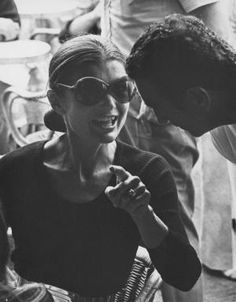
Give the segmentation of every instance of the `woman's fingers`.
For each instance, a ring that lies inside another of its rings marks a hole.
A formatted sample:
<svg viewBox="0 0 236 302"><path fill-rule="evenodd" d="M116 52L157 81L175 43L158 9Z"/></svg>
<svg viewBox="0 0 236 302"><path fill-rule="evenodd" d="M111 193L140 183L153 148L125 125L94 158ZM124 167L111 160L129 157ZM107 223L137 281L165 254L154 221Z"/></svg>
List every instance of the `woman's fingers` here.
<svg viewBox="0 0 236 302"><path fill-rule="evenodd" d="M113 165L110 169L116 176L118 181L115 187L110 186L106 188L105 192L115 207L121 208L129 212L130 214L140 207L148 205L150 198L150 194L146 187L142 182L138 176L133 176L122 167Z"/></svg>
<svg viewBox="0 0 236 302"><path fill-rule="evenodd" d="M113 166L110 166L110 171L115 174L117 179L117 183L123 182L125 180L130 176L130 173L123 168L123 167L115 165L111 165Z"/></svg>
<svg viewBox="0 0 236 302"><path fill-rule="evenodd" d="M110 170L116 175L117 179L117 185L113 187L112 194L113 198L117 199L117 203L123 197L121 196L127 195L129 190L131 189L136 190L136 188L138 188L140 184L140 178L132 175L128 172L122 167L118 166L111 166ZM111 192L111 190L108 191Z"/></svg>
<svg viewBox="0 0 236 302"><path fill-rule="evenodd" d="M134 192L134 196L137 197L141 196L145 191L146 189L146 187L141 181L138 186L135 188Z"/></svg>
<svg viewBox="0 0 236 302"><path fill-rule="evenodd" d="M130 198L122 198L119 204L119 208L121 208L128 212L131 216L135 216L139 215L140 212L144 212L142 211L148 206L150 198L150 193L146 189L144 193L138 196Z"/></svg>

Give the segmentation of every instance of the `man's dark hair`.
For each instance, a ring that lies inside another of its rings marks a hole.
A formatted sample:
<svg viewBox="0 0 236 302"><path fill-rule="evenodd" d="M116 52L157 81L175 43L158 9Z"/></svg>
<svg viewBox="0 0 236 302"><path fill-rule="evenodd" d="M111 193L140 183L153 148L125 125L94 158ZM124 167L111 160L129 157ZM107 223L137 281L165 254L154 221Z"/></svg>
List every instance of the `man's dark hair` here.
<svg viewBox="0 0 236 302"><path fill-rule="evenodd" d="M140 37L135 43L127 60L126 69L129 76L135 80L139 78L147 78L155 83L160 91L166 96L181 96L187 88L199 86L207 89L217 90L234 89L236 77L236 55L232 48L225 41L218 37L215 33L205 26L203 22L196 17L177 14L167 16L162 22L152 24Z"/></svg>

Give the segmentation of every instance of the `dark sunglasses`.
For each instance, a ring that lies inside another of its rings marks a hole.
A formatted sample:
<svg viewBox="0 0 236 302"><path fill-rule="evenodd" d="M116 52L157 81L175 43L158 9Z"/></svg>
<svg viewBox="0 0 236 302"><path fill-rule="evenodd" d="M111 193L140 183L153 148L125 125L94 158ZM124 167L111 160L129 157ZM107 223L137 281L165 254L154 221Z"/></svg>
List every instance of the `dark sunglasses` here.
<svg viewBox="0 0 236 302"><path fill-rule="evenodd" d="M107 94L112 95L115 99L117 101L121 103L127 103L131 101L136 91L136 86L134 82L128 78L124 77L112 82L110 84L98 78L94 77L83 77L76 82L73 86L66 85L61 83L56 83L60 87L64 87L73 90L77 101L85 105L91 106L103 101Z"/></svg>

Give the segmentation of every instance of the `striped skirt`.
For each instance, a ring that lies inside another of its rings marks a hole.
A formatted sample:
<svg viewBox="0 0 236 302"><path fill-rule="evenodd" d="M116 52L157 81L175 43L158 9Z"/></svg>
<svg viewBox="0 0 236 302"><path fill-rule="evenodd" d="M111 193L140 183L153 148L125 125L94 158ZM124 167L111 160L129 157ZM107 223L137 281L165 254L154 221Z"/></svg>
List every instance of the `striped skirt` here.
<svg viewBox="0 0 236 302"><path fill-rule="evenodd" d="M9 270L8 273L10 282L7 290L0 287L0 302L136 302L134 301L146 302L151 301L155 293L159 289L162 279L151 263L149 263L139 258L135 258L131 271L125 286L118 292L106 297L85 297L81 296L77 293L70 292L60 288L51 285L28 282L15 273Z"/></svg>

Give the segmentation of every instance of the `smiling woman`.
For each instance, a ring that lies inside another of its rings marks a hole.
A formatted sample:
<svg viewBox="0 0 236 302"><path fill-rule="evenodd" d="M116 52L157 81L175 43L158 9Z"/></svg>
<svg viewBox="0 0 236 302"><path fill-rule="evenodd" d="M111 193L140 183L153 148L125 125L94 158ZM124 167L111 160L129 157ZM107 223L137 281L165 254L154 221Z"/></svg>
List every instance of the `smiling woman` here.
<svg viewBox="0 0 236 302"><path fill-rule="evenodd" d="M134 83L128 78L124 66L124 57L114 45L98 36L89 35L78 37L66 42L52 58L49 69L50 88L48 92L48 97L54 110L63 118L66 126L66 133L59 138L32 144L7 155L0 162L0 189L3 206L7 221L12 228L16 246L13 256L16 271L23 278L52 285L74 293L77 300L90 301L91 297L100 301L115 301L116 293L124 290L133 265L138 247L141 243L147 249L153 264L166 282L184 291L189 290L197 280L201 271L201 266L196 253L189 243L179 216L177 193L173 177L165 160L158 155L142 151L117 141L117 137L125 122L130 102L136 91ZM134 295L129 301L135 301Z"/></svg>

